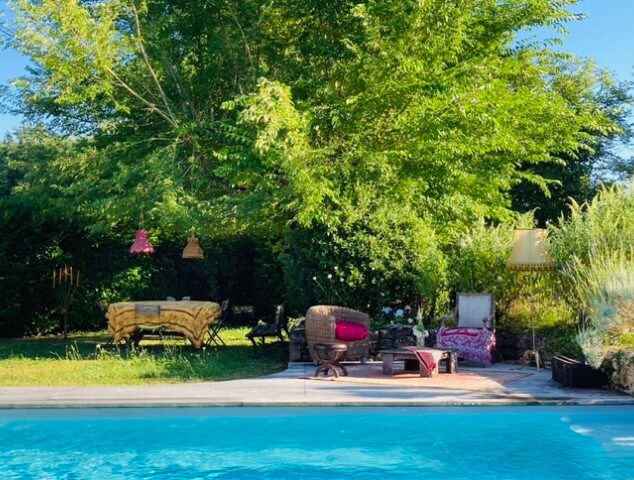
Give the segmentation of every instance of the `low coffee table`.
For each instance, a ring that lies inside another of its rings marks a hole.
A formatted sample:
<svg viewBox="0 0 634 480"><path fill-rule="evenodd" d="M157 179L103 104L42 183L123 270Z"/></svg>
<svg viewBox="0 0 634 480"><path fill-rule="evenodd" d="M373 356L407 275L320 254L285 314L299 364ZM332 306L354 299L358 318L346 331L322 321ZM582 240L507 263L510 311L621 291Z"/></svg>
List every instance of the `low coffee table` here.
<svg viewBox="0 0 634 480"><path fill-rule="evenodd" d="M394 375L394 360L403 360L405 365L404 364L405 370L419 370L420 366L416 355L413 351L402 349L381 350L382 357L383 375ZM457 356L455 351L453 350L427 349L430 350L440 350L442 353L440 360L441 362L445 362L445 369L446 373L457 373Z"/></svg>
<svg viewBox="0 0 634 480"><path fill-rule="evenodd" d="M348 349L347 345L342 343L315 343L313 347L319 359L320 363L315 372L315 377L317 377L322 370L327 377L329 369L333 371L335 378L339 377L338 369L340 369L343 375L347 377L348 373L346 369L340 362L344 360Z"/></svg>

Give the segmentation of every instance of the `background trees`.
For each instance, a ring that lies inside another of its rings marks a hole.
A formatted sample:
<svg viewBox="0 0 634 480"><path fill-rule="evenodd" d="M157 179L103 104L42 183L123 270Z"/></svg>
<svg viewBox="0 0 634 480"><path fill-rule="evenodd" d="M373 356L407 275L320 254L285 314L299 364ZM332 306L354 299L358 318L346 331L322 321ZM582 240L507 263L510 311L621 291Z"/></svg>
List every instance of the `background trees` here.
<svg viewBox="0 0 634 480"><path fill-rule="evenodd" d="M34 212L60 212L83 233L116 238L135 227L141 210L157 241L171 239L194 228L202 240L245 237L259 247L269 272L286 279L283 289L271 284L271 294L285 294L299 312L324 295L312 277L324 278L340 267L338 295L345 293L356 307L374 308L384 301L422 301L430 316L447 302L449 283L446 268L458 240L480 222L510 222L516 209L532 209L531 194L522 194L518 186L527 182L547 193L551 180L571 178L585 189L584 155L591 156L624 128L623 116L629 97L588 66L573 67L545 47L515 40L518 30L538 26L557 26L575 18L564 9L575 1L534 0L384 1L190 1L15 1L16 29L5 41L31 57L35 66L29 77L19 80L15 94L22 112L47 131L29 139L26 132L18 143L51 143L43 161L8 142L3 159L13 183L4 193L33 205Z"/></svg>

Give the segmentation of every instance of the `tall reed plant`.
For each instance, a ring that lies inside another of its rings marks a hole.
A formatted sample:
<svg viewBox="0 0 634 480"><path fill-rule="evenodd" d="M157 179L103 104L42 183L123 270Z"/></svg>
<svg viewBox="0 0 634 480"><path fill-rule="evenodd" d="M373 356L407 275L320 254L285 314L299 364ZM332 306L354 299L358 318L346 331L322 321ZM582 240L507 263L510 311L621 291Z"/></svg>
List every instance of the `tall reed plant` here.
<svg viewBox="0 0 634 480"><path fill-rule="evenodd" d="M568 274L573 281L575 296L583 313L583 321L577 339L589 363L596 367L600 366L609 351L622 349L623 340L634 331L634 249L612 251L604 248L585 263L576 257L568 267Z"/></svg>
<svg viewBox="0 0 634 480"><path fill-rule="evenodd" d="M571 203L571 216L551 228L551 254L561 275L561 279L569 292L568 301L578 314L579 322L579 332L577 338L587 360L594 366L600 366L608 351L621 349L624 341L634 330L634 178L629 184L604 187L590 203L582 205Z"/></svg>
<svg viewBox="0 0 634 480"><path fill-rule="evenodd" d="M549 251L560 271L565 272L568 265L576 258L585 264L602 251L608 252L623 251L634 248L634 178L626 185L615 185L602 187L598 194L589 203L579 204L572 200L570 206L570 216L565 219L561 218L557 225L551 225L549 229L550 245Z"/></svg>

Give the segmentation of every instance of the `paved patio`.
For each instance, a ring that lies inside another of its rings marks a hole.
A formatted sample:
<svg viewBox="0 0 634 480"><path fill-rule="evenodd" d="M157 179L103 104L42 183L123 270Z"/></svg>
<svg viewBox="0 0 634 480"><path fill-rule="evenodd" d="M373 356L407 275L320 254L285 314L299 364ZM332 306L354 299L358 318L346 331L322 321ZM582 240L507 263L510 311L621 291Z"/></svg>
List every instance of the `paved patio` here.
<svg viewBox="0 0 634 480"><path fill-rule="evenodd" d="M25 407L149 406L262 406L267 405L290 406L381 405L404 406L471 405L573 404L586 405L613 404L634 404L634 397L611 390L601 389L578 389L566 388L551 380L551 371L542 369L538 374L534 368L525 368L520 372L532 374L507 384L481 390L454 388L413 387L383 384L348 383L341 381L318 381L309 379L314 373L314 364L294 363L284 372L260 378L219 382L188 383L150 386L91 387L13 387L0 389L0 408ZM381 362L372 362L368 365L348 364L350 376L360 375L368 369L381 369ZM518 372L517 365L497 364L490 368L502 372ZM484 372L486 368L461 365L460 372Z"/></svg>

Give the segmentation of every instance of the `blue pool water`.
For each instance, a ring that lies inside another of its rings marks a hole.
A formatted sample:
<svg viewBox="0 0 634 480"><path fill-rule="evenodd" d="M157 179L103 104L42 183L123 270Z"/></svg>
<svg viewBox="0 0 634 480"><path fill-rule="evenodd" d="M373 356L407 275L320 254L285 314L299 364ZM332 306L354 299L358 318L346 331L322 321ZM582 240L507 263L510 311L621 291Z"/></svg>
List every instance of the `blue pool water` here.
<svg viewBox="0 0 634 480"><path fill-rule="evenodd" d="M634 480L634 406L604 407L529 407L399 408L395 407L297 408L215 408L0 410L0 479L292 479L297 480L372 479L563 479L597 479Z"/></svg>

